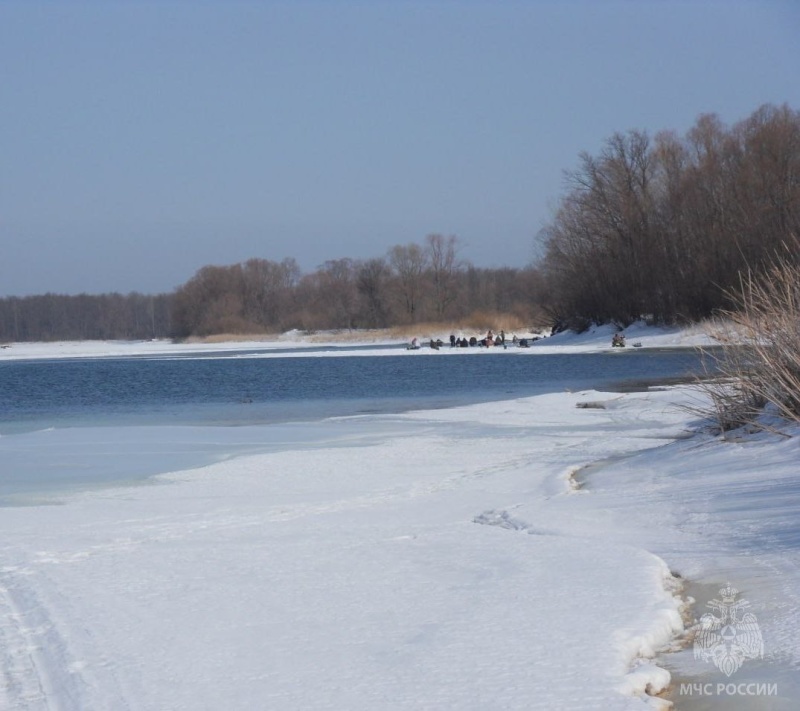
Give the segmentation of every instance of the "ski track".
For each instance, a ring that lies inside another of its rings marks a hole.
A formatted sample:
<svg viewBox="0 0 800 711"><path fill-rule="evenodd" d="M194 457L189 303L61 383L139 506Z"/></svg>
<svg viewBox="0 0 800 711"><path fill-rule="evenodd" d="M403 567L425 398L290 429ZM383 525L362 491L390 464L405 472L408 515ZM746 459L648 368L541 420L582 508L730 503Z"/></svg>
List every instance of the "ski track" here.
<svg viewBox="0 0 800 711"><path fill-rule="evenodd" d="M90 632L73 610L69 599L59 594L50 586L49 593L53 599L45 601L38 597L36 581L41 572L38 566L68 564L83 560L87 555L58 557L41 552L29 567L8 565L0 569L0 709L11 711L85 711L91 708L100 708L112 711L127 711L131 708L125 698L136 698L119 686L111 659L102 655L96 671L105 677L101 684L80 656L75 656L59 630L67 630L69 639L74 645L82 642L91 650L98 648L92 641ZM89 706L84 689L102 689L101 706L96 706L97 696Z"/></svg>
<svg viewBox="0 0 800 711"><path fill-rule="evenodd" d="M55 633L53 624L48 618L45 610L35 599L29 587L24 586L22 578L34 574L27 568L5 567L0 573L0 616L5 621L0 627L0 646L2 653L0 700L0 708L24 711L63 711L65 707L59 701L54 692L55 688L64 689L62 685L53 683L53 665L50 656L62 646Z"/></svg>

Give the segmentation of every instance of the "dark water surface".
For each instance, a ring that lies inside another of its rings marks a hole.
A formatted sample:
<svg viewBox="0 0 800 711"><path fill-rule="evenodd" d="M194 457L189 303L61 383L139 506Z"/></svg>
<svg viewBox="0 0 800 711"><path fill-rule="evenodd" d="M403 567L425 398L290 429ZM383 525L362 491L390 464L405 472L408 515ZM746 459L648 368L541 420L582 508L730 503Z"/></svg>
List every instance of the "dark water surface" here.
<svg viewBox="0 0 800 711"><path fill-rule="evenodd" d="M238 425L320 419L328 416L442 407L570 389L624 387L626 383L681 378L700 371L700 355L692 350L630 350L604 353L543 355L528 351L486 353L340 357L261 357L94 358L0 362L0 434L51 427L144 424L193 424Z"/></svg>

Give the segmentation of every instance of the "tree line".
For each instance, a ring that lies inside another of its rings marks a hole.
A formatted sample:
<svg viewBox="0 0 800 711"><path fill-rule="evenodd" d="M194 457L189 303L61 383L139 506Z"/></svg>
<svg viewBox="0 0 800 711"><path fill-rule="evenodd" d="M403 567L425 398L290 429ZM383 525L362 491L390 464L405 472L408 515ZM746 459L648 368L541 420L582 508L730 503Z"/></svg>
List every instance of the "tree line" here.
<svg viewBox="0 0 800 711"><path fill-rule="evenodd" d="M201 336L217 333L244 333L279 332L297 328L303 330L379 328L428 322L459 321L482 313L509 314L528 324L535 316L539 283L537 270L530 268L479 268L458 257L459 246L457 237L431 233L423 242L393 246L384 257L361 260L346 258L327 261L312 273L302 274L293 258L279 262L263 259L251 259L243 263L226 266L205 266L174 293L172 328L176 337Z"/></svg>
<svg viewBox="0 0 800 711"><path fill-rule="evenodd" d="M134 292L126 295L115 293L96 295L82 294L76 295L48 294L23 297L8 297L0 299L0 342L50 341L57 340L142 340L168 337L171 331L172 294L146 295Z"/></svg>
<svg viewBox="0 0 800 711"><path fill-rule="evenodd" d="M567 175L567 189L550 224L541 233L545 256L540 264L548 313L565 326L581 328L592 322L615 322L624 325L642 317L661 323L695 321L732 306L731 295L738 290L742 274L758 273L779 254L798 259L796 246L800 231L800 113L785 106L766 105L729 129L714 115L702 115L683 137L664 131L652 139L643 131L612 135L598 155L581 154L578 168Z"/></svg>
<svg viewBox="0 0 800 711"><path fill-rule="evenodd" d="M428 322L461 321L472 317L480 327L490 326L496 314L510 315L526 326L536 320L540 281L535 268L479 268L458 257L459 243L457 237L431 234L422 242L393 246L384 257L361 260L348 258L329 260L312 272L303 274L293 257L278 262L257 257L231 266L206 265L173 292L161 294L44 295L0 298L0 341L184 339L219 334L264 334L296 329L307 331L338 329L383 328Z"/></svg>

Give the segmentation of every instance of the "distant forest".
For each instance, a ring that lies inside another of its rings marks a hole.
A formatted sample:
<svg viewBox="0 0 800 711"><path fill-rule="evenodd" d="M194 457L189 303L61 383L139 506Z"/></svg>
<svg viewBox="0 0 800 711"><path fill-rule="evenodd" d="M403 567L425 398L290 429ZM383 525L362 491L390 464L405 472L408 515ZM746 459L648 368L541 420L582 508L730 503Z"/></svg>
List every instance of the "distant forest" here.
<svg viewBox="0 0 800 711"><path fill-rule="evenodd" d="M187 338L224 334L266 334L298 329L311 332L326 329L384 328L401 325L471 319L491 324L496 315L510 317L520 324L528 324L537 318L539 274L534 268L479 268L459 258L457 237L431 234L421 243L393 246L385 257L363 260L344 258L325 262L314 272L303 274L292 257L279 262L258 258L228 266L205 266L173 293L149 296L136 293L70 296L51 294L0 299L0 341Z"/></svg>
<svg viewBox="0 0 800 711"><path fill-rule="evenodd" d="M170 294L45 295L0 298L0 341L184 338L195 336L272 333L295 328L304 330L376 328L427 323L490 325L497 316L513 317L520 326L550 324L582 330L592 323L613 322L623 326L639 319L666 324L695 321L733 307L743 278L756 277L776 258L800 262L800 113L785 106L766 105L729 129L714 115L702 115L684 137L665 131L652 138L640 130L612 136L598 155L580 154L578 168L566 174L566 190L550 223L539 234L543 257L536 264L518 268L479 268L460 258L458 237L431 233L423 242L393 246L384 257L365 260L346 258L327 261L312 273L303 274L292 257L279 262L258 258L227 266L206 266Z"/></svg>
<svg viewBox="0 0 800 711"><path fill-rule="evenodd" d="M50 341L61 340L136 340L168 337L170 331L173 296L167 293L152 296L135 293L124 295L116 293L96 295L66 295L47 293L48 294L22 297L7 297L0 299L0 342Z"/></svg>

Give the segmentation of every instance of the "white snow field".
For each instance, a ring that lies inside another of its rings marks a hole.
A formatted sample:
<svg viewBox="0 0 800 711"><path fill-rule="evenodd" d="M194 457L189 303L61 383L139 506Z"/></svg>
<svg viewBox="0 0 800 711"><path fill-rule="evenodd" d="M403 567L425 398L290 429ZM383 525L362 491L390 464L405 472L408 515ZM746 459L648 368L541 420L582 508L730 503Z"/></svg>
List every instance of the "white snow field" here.
<svg viewBox="0 0 800 711"><path fill-rule="evenodd" d="M707 433L690 434L698 418L683 407L698 397L690 388L682 387L635 393L563 393L442 410L330 420L315 424L320 446L238 457L197 469L164 474L144 485L97 490L68 497L60 504L0 508L0 708L30 711L288 709L594 709L606 711L668 707L668 700L651 696L670 685L669 666L679 673L671 691L678 708L693 708L697 700L677 693L679 681L774 682L779 693L769 698L726 699L723 708L797 709L800 617L800 517L799 438L763 433L726 441ZM734 678L665 650L678 647L687 617L686 592L693 585L736 585L759 619L765 659L746 662ZM359 422L369 422L370 438L342 437L342 426L357 434ZM672 571L690 582L684 590Z"/></svg>

